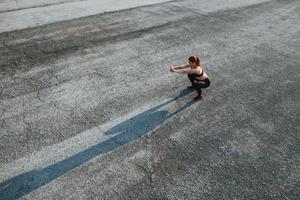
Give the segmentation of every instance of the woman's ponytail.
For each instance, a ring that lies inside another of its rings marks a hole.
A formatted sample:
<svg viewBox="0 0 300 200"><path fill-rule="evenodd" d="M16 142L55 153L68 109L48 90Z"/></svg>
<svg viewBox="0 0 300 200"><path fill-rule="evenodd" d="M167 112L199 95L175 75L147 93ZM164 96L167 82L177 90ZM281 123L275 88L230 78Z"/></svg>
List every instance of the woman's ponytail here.
<svg viewBox="0 0 300 200"><path fill-rule="evenodd" d="M200 59L197 55L196 57L195 55L196 61L197 66L200 66Z"/></svg>

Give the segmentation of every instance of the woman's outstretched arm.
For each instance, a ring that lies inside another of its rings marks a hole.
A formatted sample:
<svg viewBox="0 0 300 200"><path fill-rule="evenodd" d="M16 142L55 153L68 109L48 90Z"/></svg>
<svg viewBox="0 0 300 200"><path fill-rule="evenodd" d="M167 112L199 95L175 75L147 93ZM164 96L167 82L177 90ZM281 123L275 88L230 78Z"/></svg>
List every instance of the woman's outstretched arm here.
<svg viewBox="0 0 300 200"><path fill-rule="evenodd" d="M190 65L188 64L181 64L183 65L174 66L170 67L174 70L184 69L190 67Z"/></svg>
<svg viewBox="0 0 300 200"><path fill-rule="evenodd" d="M179 70L173 70L173 72L184 74L194 74L198 72L196 69L181 69Z"/></svg>

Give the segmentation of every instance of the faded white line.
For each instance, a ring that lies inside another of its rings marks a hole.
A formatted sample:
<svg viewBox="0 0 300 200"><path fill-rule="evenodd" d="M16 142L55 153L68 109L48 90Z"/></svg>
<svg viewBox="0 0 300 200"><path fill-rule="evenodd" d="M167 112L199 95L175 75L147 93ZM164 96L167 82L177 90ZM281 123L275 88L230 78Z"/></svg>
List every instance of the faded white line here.
<svg viewBox="0 0 300 200"><path fill-rule="evenodd" d="M107 133L108 130L126 121L128 122L131 118L148 111L158 106L162 106L154 110L157 111L165 110L169 112L174 112L177 108L177 104L176 100L172 98L163 100L159 99L140 108L138 108L134 111L119 118L108 122L104 124L94 127L79 134L60 143L56 144L46 147L41 150L7 164L0 167L0 182L2 182L18 175L34 170L45 168L54 164L60 161L64 160L97 144L102 143L120 134L121 133ZM151 129L151 131L155 129Z"/></svg>

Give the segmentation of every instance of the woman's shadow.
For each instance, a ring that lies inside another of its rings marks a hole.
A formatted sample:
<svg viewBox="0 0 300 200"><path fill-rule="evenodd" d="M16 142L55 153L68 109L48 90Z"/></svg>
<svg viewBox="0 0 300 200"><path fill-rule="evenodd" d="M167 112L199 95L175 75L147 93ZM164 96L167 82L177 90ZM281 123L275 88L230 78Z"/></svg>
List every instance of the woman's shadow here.
<svg viewBox="0 0 300 200"><path fill-rule="evenodd" d="M125 121L120 123L106 131L104 134L111 135L110 139L95 145L64 160L58 162L40 170L35 170L22 174L0 183L0 199L13 200L21 197L59 177L99 155L109 152L147 133L157 127L169 118L185 109L193 104L196 101L189 101L182 107L172 113L167 110L158 110L163 107L190 93L192 91L186 89L181 91L179 95L157 106L135 116Z"/></svg>

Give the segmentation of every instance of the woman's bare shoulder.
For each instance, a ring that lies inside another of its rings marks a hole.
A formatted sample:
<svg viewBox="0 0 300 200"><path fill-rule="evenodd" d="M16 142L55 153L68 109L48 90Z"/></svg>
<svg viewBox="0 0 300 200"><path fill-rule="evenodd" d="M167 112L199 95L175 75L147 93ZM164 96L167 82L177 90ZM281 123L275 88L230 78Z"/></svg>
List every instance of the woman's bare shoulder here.
<svg viewBox="0 0 300 200"><path fill-rule="evenodd" d="M197 68L197 70L201 72L203 70L203 66L201 65L200 64Z"/></svg>

